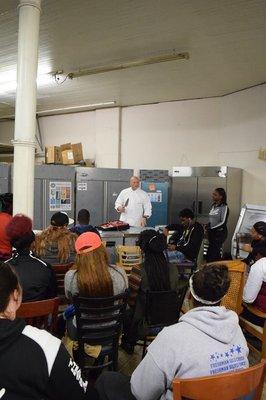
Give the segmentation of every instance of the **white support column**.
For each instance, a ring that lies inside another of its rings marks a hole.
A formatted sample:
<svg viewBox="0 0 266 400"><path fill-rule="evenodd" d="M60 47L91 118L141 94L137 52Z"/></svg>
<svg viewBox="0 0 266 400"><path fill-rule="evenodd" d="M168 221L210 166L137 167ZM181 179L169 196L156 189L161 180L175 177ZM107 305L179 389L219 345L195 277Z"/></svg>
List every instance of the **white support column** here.
<svg viewBox="0 0 266 400"><path fill-rule="evenodd" d="M37 86L36 81L37 75L38 55L39 28L41 5L41 0L20 0L18 7L19 11L18 55L17 66L17 84L16 103L14 145L14 160L13 183L14 202L13 213L23 213L33 218L34 193L34 168L35 146L36 118L36 100Z"/></svg>

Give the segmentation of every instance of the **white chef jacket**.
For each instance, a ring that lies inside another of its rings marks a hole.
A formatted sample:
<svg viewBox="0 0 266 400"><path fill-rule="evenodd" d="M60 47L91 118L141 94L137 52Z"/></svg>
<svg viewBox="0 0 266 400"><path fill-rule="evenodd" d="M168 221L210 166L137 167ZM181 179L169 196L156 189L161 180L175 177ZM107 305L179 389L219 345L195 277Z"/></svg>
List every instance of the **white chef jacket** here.
<svg viewBox="0 0 266 400"><path fill-rule="evenodd" d="M131 226L136 227L141 227L141 218L144 216L150 217L152 212L152 208L149 196L146 192L139 188L134 191L131 187L121 191L115 202L115 209L126 204L128 198L128 204L124 213L121 213L120 220L127 223Z"/></svg>

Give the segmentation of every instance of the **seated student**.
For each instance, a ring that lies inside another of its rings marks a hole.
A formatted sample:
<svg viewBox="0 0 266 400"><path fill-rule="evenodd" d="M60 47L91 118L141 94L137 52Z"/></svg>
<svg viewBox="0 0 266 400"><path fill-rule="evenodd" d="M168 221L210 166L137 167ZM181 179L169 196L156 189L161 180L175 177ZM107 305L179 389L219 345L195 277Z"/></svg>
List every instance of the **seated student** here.
<svg viewBox="0 0 266 400"><path fill-rule="evenodd" d="M13 195L10 193L5 193L0 195L0 260L4 261L10 258L12 254L12 247L11 245L5 229L7 225L10 221L12 217L13 201Z"/></svg>
<svg viewBox="0 0 266 400"><path fill-rule="evenodd" d="M183 226L183 233L181 239L179 234L174 233L169 240L167 254L169 258L169 262L174 263L181 263L189 261L193 261L197 258L203 238L204 234L204 230L201 224L194 221L194 213L189 209L182 209L179 214L180 221Z"/></svg>
<svg viewBox="0 0 266 400"><path fill-rule="evenodd" d="M36 235L35 242L33 245L33 249L38 256L42 258L46 262L53 264L62 264L66 263L73 262L75 258L75 242L77 235L69 231L67 227L69 223L69 219L66 213L60 212L56 212L51 219L51 225L41 233Z"/></svg>
<svg viewBox="0 0 266 400"><path fill-rule="evenodd" d="M173 398L172 389L172 382L175 377L186 378L194 378L240 370L248 367L248 347L238 322L238 317L236 313L219 305L221 300L229 288L230 282L227 266L213 264L205 267L201 270L195 272L190 279L190 288L193 298L194 308L182 316L178 323L163 329L149 346L145 357L134 371L129 384L129 378L114 372L104 373L99 379L96 385L101 399L115 400L122 398L114 395L120 387L123 391L124 399L151 400L158 399L164 400Z"/></svg>
<svg viewBox="0 0 266 400"><path fill-rule="evenodd" d="M57 287L54 273L50 266L40 259L34 256L30 248L31 245L35 239L35 236L32 230L32 222L30 218L21 214L18 214L13 217L7 226L6 231L12 245L16 250L12 258L8 260L8 264L12 265L18 276L23 290L23 302L41 300L56 297L57 293Z"/></svg>
<svg viewBox="0 0 266 400"><path fill-rule="evenodd" d="M256 246L253 251L254 256L256 261L252 266L249 273L244 289L243 296L243 301L246 303L250 303L257 308L266 314L266 247L264 246L260 247ZM243 313L240 315L252 323L259 326L264 326L265 319L257 316L251 313L248 309L244 307Z"/></svg>
<svg viewBox="0 0 266 400"><path fill-rule="evenodd" d="M255 259L256 251L256 247L265 247L266 249L266 222L262 221L259 221L254 224L250 232L252 240L251 245L247 244L242 245L241 248L243 250L249 252L249 255L242 261L249 266L254 263Z"/></svg>
<svg viewBox="0 0 266 400"><path fill-rule="evenodd" d="M80 209L78 213L78 224L71 228L70 227L70 231L75 233L78 235L79 235L86 232L93 232L99 235L100 237L100 235L97 229L91 225L90 224L90 214L88 210L86 209Z"/></svg>
<svg viewBox="0 0 266 400"><path fill-rule="evenodd" d="M77 254L74 266L65 274L65 293L67 298L71 300L73 296L80 293L82 296L93 297L110 297L122 293L127 289L128 285L127 277L125 271L121 268L113 265L109 265L106 250L101 241L100 236L93 232L87 232L80 235L76 241L75 246ZM67 319L67 331L70 338L74 340L76 339L76 324L74 316Z"/></svg>
<svg viewBox="0 0 266 400"><path fill-rule="evenodd" d="M20 306L22 295L22 290L19 284L17 276L9 264L0 262L0 378L1 400L6 400L53 399L68 400L66 399L85 400L96 400L99 398L96 390L89 385L87 381L83 379L81 372L78 366L71 358L59 339L47 332L25 324L24 320L16 318L16 312Z"/></svg>
<svg viewBox="0 0 266 400"><path fill-rule="evenodd" d="M130 308L127 312L127 317L124 326L124 334L122 340L121 347L131 355L134 351L134 347L137 340L144 337L146 333L146 328L144 324L146 290L157 291L177 290L179 285L179 275L176 266L168 264L164 252L166 248L166 240L163 234L161 234L152 229L148 229L141 232L138 243L144 255L144 261L143 266L137 266L133 268L129 277L129 284L130 292L128 302Z"/></svg>

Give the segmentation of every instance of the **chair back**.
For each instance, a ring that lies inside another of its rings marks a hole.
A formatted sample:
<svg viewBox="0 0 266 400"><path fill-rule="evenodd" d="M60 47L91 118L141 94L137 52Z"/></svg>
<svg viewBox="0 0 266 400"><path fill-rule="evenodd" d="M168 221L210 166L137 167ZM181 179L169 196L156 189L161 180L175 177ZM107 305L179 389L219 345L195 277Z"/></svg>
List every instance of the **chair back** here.
<svg viewBox="0 0 266 400"><path fill-rule="evenodd" d="M93 345L102 344L107 341L111 342L112 340L120 335L124 313L126 306L127 292L115 296L103 298L90 298L78 296L74 296L73 300L77 322L77 332L78 340Z"/></svg>
<svg viewBox="0 0 266 400"><path fill-rule="evenodd" d="M142 264L142 255L141 250L139 246L126 246L118 245L116 248L118 259L117 265L123 268L128 275L129 275L131 271L133 266Z"/></svg>
<svg viewBox="0 0 266 400"><path fill-rule="evenodd" d="M173 381L173 400L180 400L184 398L196 400L211 400L215 399L232 400L246 396L252 393L251 399L257 400L261 399L266 372L266 360L262 360L260 363L252 367L239 371L212 376L189 379L181 379L175 378Z"/></svg>
<svg viewBox="0 0 266 400"><path fill-rule="evenodd" d="M179 319L181 309L186 293L188 285L186 282L178 291L170 290L172 291L147 291L146 296L145 317L147 323L150 328L157 327L162 327L171 325L177 323Z"/></svg>
<svg viewBox="0 0 266 400"><path fill-rule="evenodd" d="M57 292L61 306L63 304L67 304L67 300L65 296L64 284L64 280L66 272L73 266L73 263L69 263L65 264L54 264L53 263L52 268L55 274L57 285Z"/></svg>
<svg viewBox="0 0 266 400"><path fill-rule="evenodd" d="M52 333L56 332L58 313L59 302L59 298L57 296L56 298L38 301L32 302L28 302L22 303L20 307L17 311L17 317L25 319L26 323L35 327L42 329L46 329Z"/></svg>
<svg viewBox="0 0 266 400"><path fill-rule="evenodd" d="M244 285L245 273L245 265L242 261L238 260L231 260L227 261L222 261L211 263L209 264L222 264L228 266L229 274L231 281L229 289L227 293L222 300L221 305L226 307L228 309L235 311L239 315L242 310L242 302Z"/></svg>

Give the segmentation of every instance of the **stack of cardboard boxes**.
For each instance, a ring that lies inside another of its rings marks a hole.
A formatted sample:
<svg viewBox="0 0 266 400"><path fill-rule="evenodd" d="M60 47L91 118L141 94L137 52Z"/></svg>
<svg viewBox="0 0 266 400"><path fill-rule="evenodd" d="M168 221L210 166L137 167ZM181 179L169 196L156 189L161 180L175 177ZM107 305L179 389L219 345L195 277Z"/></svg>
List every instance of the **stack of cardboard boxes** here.
<svg viewBox="0 0 266 400"><path fill-rule="evenodd" d="M67 143L60 146L47 146L45 149L45 163L48 164L59 164L70 165L77 164L82 161L83 161L83 155L82 144L80 143L73 144L69 143Z"/></svg>

